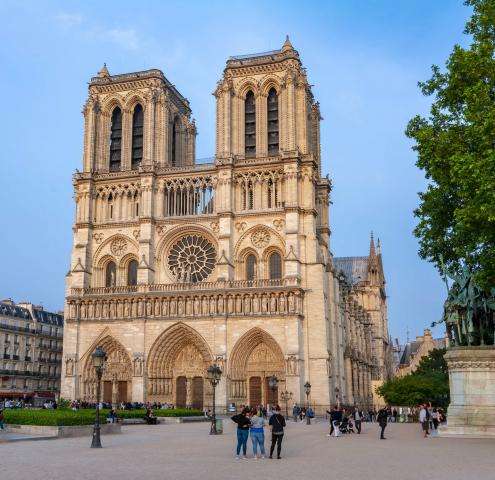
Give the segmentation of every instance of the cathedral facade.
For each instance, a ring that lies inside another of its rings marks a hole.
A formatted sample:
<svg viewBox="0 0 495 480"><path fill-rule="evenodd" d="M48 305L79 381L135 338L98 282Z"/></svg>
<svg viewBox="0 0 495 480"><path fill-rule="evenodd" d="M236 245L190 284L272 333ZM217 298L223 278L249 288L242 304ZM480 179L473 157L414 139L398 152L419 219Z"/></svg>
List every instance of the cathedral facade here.
<svg viewBox="0 0 495 480"><path fill-rule="evenodd" d="M305 383L311 383L309 401L319 409L336 402L371 405L373 383L387 378L388 344L385 285L380 253L370 250L370 256L334 259L330 251L329 203L331 182L321 174L320 113L299 56L287 38L281 50L229 58L216 90L216 153L213 163L195 164L195 125L188 102L158 69L112 76L105 67L90 81L88 98L84 108L84 136L83 169L74 176L76 211L71 266L66 279L66 291L62 393L63 398L95 400L96 380L90 357L98 345L108 353L102 388L104 401L166 402L179 406L203 407L212 404L212 389L206 378L206 368L217 363L223 372L217 391L217 404L255 404L280 402L281 391L292 392L292 402L305 402ZM354 278L351 258L362 258L363 277ZM268 386L272 375L278 378L278 388Z"/></svg>

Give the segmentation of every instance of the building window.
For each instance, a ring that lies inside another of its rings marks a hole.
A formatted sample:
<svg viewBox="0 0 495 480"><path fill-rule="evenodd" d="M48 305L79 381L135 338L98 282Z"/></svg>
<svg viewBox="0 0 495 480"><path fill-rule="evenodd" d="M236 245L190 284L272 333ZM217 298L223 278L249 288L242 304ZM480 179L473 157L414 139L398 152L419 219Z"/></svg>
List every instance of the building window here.
<svg viewBox="0 0 495 480"><path fill-rule="evenodd" d="M105 276L105 286L108 287L114 287L116 284L116 264L112 261L106 265Z"/></svg>
<svg viewBox="0 0 495 480"><path fill-rule="evenodd" d="M269 277L273 280L282 278L282 263L280 254L277 252L275 252L270 255L269 260Z"/></svg>
<svg viewBox="0 0 495 480"><path fill-rule="evenodd" d="M137 285L137 279L138 263L136 260L132 260L128 263L127 272L127 283L130 287L131 286Z"/></svg>
<svg viewBox="0 0 495 480"><path fill-rule="evenodd" d="M251 281L256 279L257 271L257 263L256 258L254 254L249 254L246 258L246 279L250 281Z"/></svg>
<svg viewBox="0 0 495 480"><path fill-rule="evenodd" d="M279 132L278 109L278 96L276 90L273 88L271 88L268 94L267 103L267 120L268 142L268 152L270 155L274 155L278 154L279 150Z"/></svg>
<svg viewBox="0 0 495 480"><path fill-rule="evenodd" d="M110 151L110 166L109 164L110 171L116 171L120 170L121 164L121 156L122 134L122 115L120 107L116 107L113 111L111 121Z"/></svg>
<svg viewBox="0 0 495 480"><path fill-rule="evenodd" d="M134 109L133 115L132 134L132 152L131 169L137 169L141 163L143 156L143 136L144 114L142 106L139 104L137 104Z"/></svg>
<svg viewBox="0 0 495 480"><path fill-rule="evenodd" d="M254 157L256 154L256 114L255 97L253 92L249 91L246 95L245 102L245 157Z"/></svg>

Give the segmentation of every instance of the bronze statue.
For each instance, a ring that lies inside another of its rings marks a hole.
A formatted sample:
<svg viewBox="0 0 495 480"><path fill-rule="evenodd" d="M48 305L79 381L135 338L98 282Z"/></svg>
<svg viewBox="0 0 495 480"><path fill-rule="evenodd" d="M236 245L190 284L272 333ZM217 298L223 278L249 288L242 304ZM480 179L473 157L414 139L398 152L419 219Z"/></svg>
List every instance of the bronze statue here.
<svg viewBox="0 0 495 480"><path fill-rule="evenodd" d="M463 266L460 272L456 273L444 267L442 269L448 290L448 297L444 304L444 314L441 322L434 322L432 326L445 321L447 332L451 346L468 346L495 345L495 287L488 291L481 289L475 280L474 274L467 266ZM454 283L449 287L446 277L450 278Z"/></svg>

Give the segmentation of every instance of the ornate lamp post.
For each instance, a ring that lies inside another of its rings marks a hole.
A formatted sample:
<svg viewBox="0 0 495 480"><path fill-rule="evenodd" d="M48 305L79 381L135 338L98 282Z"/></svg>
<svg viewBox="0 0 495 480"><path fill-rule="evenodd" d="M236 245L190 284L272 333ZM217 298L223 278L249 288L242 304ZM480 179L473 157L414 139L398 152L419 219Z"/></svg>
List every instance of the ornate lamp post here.
<svg viewBox="0 0 495 480"><path fill-rule="evenodd" d="M288 412L288 402L292 397L292 392L289 392L286 390L281 393L281 397L282 399L285 403L286 419L288 420L289 417Z"/></svg>
<svg viewBox="0 0 495 480"><path fill-rule="evenodd" d="M92 439L91 448L101 448L100 429L100 415L99 409L100 399L101 381L103 370L104 364L106 360L106 353L99 345L95 350L95 351L92 355L92 362L96 372L97 380L96 407L95 420Z"/></svg>
<svg viewBox="0 0 495 480"><path fill-rule="evenodd" d="M306 382L304 386L306 395L307 410L309 407L309 397L311 390L311 384L308 382ZM309 416L306 411L306 424L309 425L311 424L311 420Z"/></svg>
<svg viewBox="0 0 495 480"><path fill-rule="evenodd" d="M207 368L207 377L211 384L213 388L213 403L212 422L210 431L210 435L214 435L218 434L217 430L216 421L216 395L215 397L216 387L220 380L222 372L219 366L214 364Z"/></svg>

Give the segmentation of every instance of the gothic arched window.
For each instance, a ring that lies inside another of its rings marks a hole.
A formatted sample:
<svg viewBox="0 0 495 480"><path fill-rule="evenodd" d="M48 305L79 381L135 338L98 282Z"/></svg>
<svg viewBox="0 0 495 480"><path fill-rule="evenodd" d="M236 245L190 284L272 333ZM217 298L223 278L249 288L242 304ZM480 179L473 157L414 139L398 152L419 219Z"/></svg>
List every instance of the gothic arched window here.
<svg viewBox="0 0 495 480"><path fill-rule="evenodd" d="M179 136L179 122L177 116L174 120L172 127L171 144L171 165L174 166L178 165L178 151L177 144Z"/></svg>
<svg viewBox="0 0 495 480"><path fill-rule="evenodd" d="M249 91L246 95L245 102L245 157L254 157L256 154L256 116L255 97L253 92Z"/></svg>
<svg viewBox="0 0 495 480"><path fill-rule="evenodd" d="M132 130L132 150L131 169L137 169L141 163L143 156L143 134L144 116L143 107L139 104L137 104L134 109L133 115Z"/></svg>
<svg viewBox="0 0 495 480"><path fill-rule="evenodd" d="M282 278L282 263L280 254L277 252L275 252L270 255L269 260L269 277L273 280Z"/></svg>
<svg viewBox="0 0 495 480"><path fill-rule="evenodd" d="M105 286L108 287L112 287L116 286L116 266L115 262L111 261L106 265L105 272Z"/></svg>
<svg viewBox="0 0 495 480"><path fill-rule="evenodd" d="M121 157L122 135L122 113L120 107L115 107L112 113L111 122L110 149L110 158L109 167L110 171L116 171L120 170L121 166Z"/></svg>
<svg viewBox="0 0 495 480"><path fill-rule="evenodd" d="M137 285L137 279L138 263L136 260L132 260L128 263L127 270L127 283L130 287L131 286Z"/></svg>
<svg viewBox="0 0 495 480"><path fill-rule="evenodd" d="M275 88L271 88L268 94L267 103L267 120L268 142L268 154L273 155L278 154L279 150L279 132L278 109L278 96Z"/></svg>
<svg viewBox="0 0 495 480"><path fill-rule="evenodd" d="M249 254L246 258L246 280L247 280L251 281L256 279L257 271L256 273L257 267L257 263L256 258L254 254Z"/></svg>

